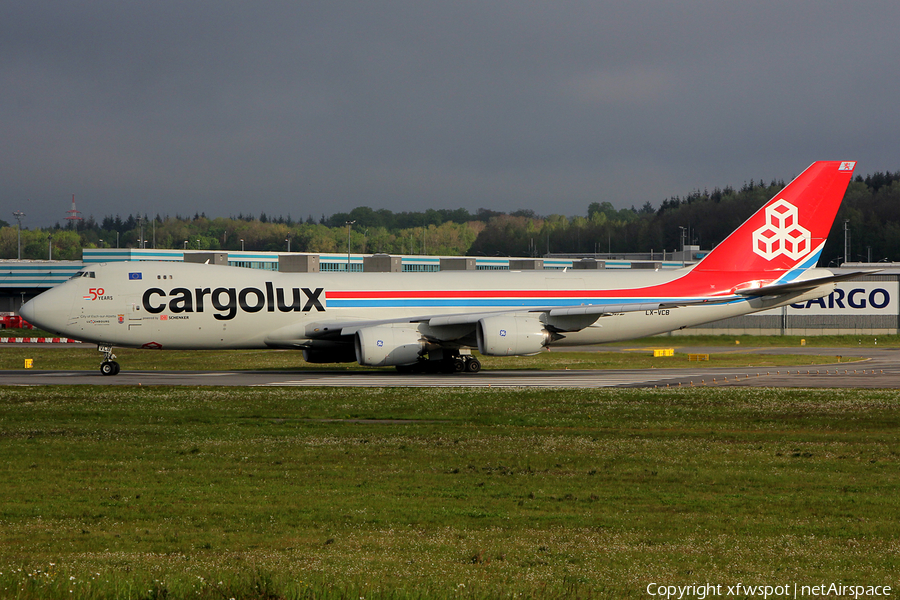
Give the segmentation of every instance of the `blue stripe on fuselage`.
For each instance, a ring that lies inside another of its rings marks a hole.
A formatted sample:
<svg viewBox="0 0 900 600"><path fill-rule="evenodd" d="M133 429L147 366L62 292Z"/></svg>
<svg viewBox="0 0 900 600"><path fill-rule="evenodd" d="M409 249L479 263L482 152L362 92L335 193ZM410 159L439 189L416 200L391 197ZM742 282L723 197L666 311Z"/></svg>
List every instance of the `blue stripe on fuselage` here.
<svg viewBox="0 0 900 600"><path fill-rule="evenodd" d="M505 298L497 299L419 299L327 299L327 308L389 308L412 307L533 307L556 306L591 306L620 305L624 303L635 303L676 302L683 299L645 298L605 298L601 299L569 298L540 298L518 299Z"/></svg>

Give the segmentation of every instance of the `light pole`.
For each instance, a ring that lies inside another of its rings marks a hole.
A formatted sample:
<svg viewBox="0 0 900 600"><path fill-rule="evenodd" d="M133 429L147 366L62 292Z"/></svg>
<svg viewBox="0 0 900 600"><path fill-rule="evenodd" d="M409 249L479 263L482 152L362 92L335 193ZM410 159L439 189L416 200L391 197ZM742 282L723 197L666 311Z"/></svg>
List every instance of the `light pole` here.
<svg viewBox="0 0 900 600"><path fill-rule="evenodd" d="M350 271L351 247L351 236L350 238L352 225L357 221L355 220L354 220L344 222L348 227L348 236L347 267L347 271Z"/></svg>
<svg viewBox="0 0 900 600"><path fill-rule="evenodd" d="M685 265L685 238L686 228L683 226L678 226L681 231L681 249L682 267L686 266Z"/></svg>
<svg viewBox="0 0 900 600"><path fill-rule="evenodd" d="M199 239L197 239L198 246L198 250L202 249L201 248L201 240Z"/></svg>
<svg viewBox="0 0 900 600"><path fill-rule="evenodd" d="M243 253L244 249L244 239L240 239L241 246L241 250Z"/></svg>
<svg viewBox="0 0 900 600"><path fill-rule="evenodd" d="M844 232L844 263L848 262L849 250L849 219L845 219L843 228Z"/></svg>
<svg viewBox="0 0 900 600"><path fill-rule="evenodd" d="M140 231L139 248L143 249L144 240L143 235L143 217L139 215L138 219L140 227Z"/></svg>
<svg viewBox="0 0 900 600"><path fill-rule="evenodd" d="M188 242L188 240L184 240L184 244L183 249L186 250L187 250Z"/></svg>
<svg viewBox="0 0 900 600"><path fill-rule="evenodd" d="M52 243L53 235L49 233L48 238L48 260L52 261Z"/></svg>
<svg viewBox="0 0 900 600"><path fill-rule="evenodd" d="M285 240L287 243L287 252L290 253L291 251L291 237L293 237L289 234Z"/></svg>
<svg viewBox="0 0 900 600"><path fill-rule="evenodd" d="M18 259L21 260L21 242L20 238L21 222L22 218L26 216L24 212L20 211L14 211L13 214L16 219L18 223L17 230Z"/></svg>
<svg viewBox="0 0 900 600"><path fill-rule="evenodd" d="M99 239L100 247L103 248L104 246L104 241L103 239Z"/></svg>

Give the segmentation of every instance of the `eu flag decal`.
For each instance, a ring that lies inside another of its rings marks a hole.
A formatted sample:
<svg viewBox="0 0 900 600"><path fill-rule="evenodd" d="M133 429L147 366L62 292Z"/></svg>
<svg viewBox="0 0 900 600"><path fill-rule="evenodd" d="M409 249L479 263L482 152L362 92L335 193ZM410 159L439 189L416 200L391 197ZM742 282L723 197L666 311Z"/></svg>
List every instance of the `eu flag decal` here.
<svg viewBox="0 0 900 600"><path fill-rule="evenodd" d="M142 280L142 273L138 272L131 272L133 273L129 273L129 280Z"/></svg>

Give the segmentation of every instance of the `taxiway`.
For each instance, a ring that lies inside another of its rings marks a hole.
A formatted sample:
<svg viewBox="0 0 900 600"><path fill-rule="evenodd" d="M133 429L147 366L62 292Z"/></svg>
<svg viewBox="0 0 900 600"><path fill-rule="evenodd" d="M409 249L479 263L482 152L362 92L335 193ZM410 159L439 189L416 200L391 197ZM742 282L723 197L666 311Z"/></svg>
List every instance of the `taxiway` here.
<svg viewBox="0 0 900 600"><path fill-rule="evenodd" d="M755 367L715 368L699 362L697 367L624 370L483 371L475 375L401 374L394 371L348 370L244 371L134 371L123 369L119 375L104 377L97 371L8 370L0 372L0 385L15 386L66 385L125 385L332 387L453 387L476 388L494 387L599 388L631 387L648 388L716 386L867 388L900 388L900 349L812 348L787 349L777 348L741 348L741 353L786 353L842 356L854 361L807 367L782 367L765 370ZM724 351L721 347L712 348L690 348L691 352L715 353Z"/></svg>

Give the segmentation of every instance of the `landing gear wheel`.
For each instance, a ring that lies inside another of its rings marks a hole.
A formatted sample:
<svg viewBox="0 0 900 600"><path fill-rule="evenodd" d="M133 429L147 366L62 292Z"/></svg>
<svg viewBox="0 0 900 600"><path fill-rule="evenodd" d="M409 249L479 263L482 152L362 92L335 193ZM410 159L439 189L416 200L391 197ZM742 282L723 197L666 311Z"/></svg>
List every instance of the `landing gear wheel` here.
<svg viewBox="0 0 900 600"><path fill-rule="evenodd" d="M113 361L106 361L101 364L100 369L101 374L105 376L117 375L120 371L120 366L117 362Z"/></svg>
<svg viewBox="0 0 900 600"><path fill-rule="evenodd" d="M481 363L475 357L470 357L465 360L465 371L469 373L478 373L481 369Z"/></svg>
<svg viewBox="0 0 900 600"><path fill-rule="evenodd" d="M455 356L448 359L446 358L440 361L440 372L447 374L462 373L465 369L465 362L459 356Z"/></svg>
<svg viewBox="0 0 900 600"><path fill-rule="evenodd" d="M105 355L100 366L100 373L105 376L117 375L120 371L120 365L114 360L116 357L112 351L112 346L104 345L98 345L98 350Z"/></svg>

